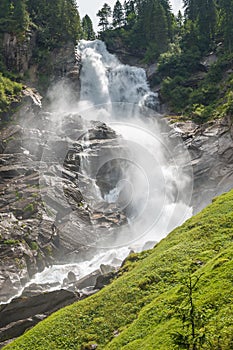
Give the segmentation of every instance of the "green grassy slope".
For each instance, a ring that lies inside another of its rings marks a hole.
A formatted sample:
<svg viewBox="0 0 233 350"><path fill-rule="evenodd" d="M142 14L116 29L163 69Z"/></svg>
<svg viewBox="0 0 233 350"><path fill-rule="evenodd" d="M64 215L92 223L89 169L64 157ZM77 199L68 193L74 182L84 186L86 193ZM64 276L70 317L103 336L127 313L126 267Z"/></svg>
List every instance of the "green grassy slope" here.
<svg viewBox="0 0 233 350"><path fill-rule="evenodd" d="M15 102L19 102L21 98L22 84L18 83L14 81L9 78L3 76L1 72L0 73L0 117L5 113L9 112L10 108L12 108L12 103Z"/></svg>
<svg viewBox="0 0 233 350"><path fill-rule="evenodd" d="M199 214L189 220L182 226L176 229L153 249L138 255L132 254L128 259L121 272L122 276L96 294L87 299L60 310L3 349L27 350L80 349L84 350L93 349L92 344L98 344L97 349L114 350L157 350L182 349L181 345L176 345L173 340L175 332L179 332L187 336L190 340L188 328L183 329L180 312L187 315L189 308L188 297L184 284L190 277L195 282L195 276L201 276L193 294L193 298L195 306L195 331L205 340L202 349L217 349L228 350L233 348L233 314L232 310L233 286L233 191L216 198L213 203Z"/></svg>

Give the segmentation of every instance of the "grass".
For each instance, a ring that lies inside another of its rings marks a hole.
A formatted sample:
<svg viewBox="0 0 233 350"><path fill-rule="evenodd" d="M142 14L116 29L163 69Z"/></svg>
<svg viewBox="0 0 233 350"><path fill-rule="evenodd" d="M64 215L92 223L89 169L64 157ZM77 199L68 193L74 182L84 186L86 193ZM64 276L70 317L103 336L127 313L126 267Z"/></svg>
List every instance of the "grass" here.
<svg viewBox="0 0 233 350"><path fill-rule="evenodd" d="M233 348L233 273L233 191L214 200L212 204L200 213L172 232L153 249L139 254L133 254L128 258L117 279L98 293L84 300L58 311L3 349L26 350L50 350L67 349L84 350L93 349L96 344L98 350L171 350L184 348L174 343L174 334L185 332L189 335L189 330L183 328L183 324L179 315L180 311L185 312L188 306L184 285L184 281L189 278L201 277L194 291L193 296L197 317L196 328L197 334L205 334L203 346L196 349L215 349L228 350Z"/></svg>
<svg viewBox="0 0 233 350"><path fill-rule="evenodd" d="M0 75L0 115L5 112L9 111L13 102L19 102L20 100L22 88L22 84L16 82L8 78L3 76L1 72Z"/></svg>

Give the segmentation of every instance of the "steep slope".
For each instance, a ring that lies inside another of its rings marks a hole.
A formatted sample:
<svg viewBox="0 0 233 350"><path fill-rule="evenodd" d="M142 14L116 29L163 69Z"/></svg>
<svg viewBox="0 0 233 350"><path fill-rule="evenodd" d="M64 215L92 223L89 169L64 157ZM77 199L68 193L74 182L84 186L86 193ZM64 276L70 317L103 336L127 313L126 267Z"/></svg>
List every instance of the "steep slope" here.
<svg viewBox="0 0 233 350"><path fill-rule="evenodd" d="M197 215L175 230L152 250L144 252L138 255L131 254L120 271L121 276L103 290L87 299L59 311L3 349L51 349L112 349L128 349L181 349L193 344L203 343L203 349L231 349L233 345L233 327L232 304L233 287L232 272L233 264L232 260L233 252L233 191L214 200L212 204ZM195 333L192 337L192 325ZM191 294L189 287L191 282Z"/></svg>

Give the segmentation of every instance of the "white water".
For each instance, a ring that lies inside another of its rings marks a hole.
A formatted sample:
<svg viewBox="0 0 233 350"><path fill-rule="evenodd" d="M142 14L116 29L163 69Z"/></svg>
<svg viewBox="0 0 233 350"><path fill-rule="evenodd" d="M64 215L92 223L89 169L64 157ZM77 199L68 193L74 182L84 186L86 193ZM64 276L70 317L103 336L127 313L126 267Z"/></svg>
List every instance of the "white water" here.
<svg viewBox="0 0 233 350"><path fill-rule="evenodd" d="M146 77L145 71L143 69L121 64L117 58L108 52L104 43L98 40L96 40L91 42L83 41L82 40L77 49L81 51L82 57L81 86L81 101L86 101L92 105L110 104L110 108L112 103L121 102L133 104L142 105L147 98L157 101L157 94L150 91Z"/></svg>
<svg viewBox="0 0 233 350"><path fill-rule="evenodd" d="M109 203L117 202L121 191L127 193L129 203L134 212L130 218L131 226L127 229L121 227L114 241L105 242L107 247L126 245L135 242L142 245L148 240L160 241L170 231L192 215L192 210L189 206L192 189L192 178L191 169L184 171L183 168L189 164L189 156L180 139L169 146L168 139L163 134L160 116L154 111L159 109L159 103L157 94L151 92L143 69L121 64L118 59L107 51L104 42L97 40L91 42L81 41L77 49L81 52L82 58L81 83L81 100L79 104L80 114L87 119L104 121L120 134L126 142L131 154L126 161L130 165L130 169L125 170L125 178L103 198ZM153 107L153 110L145 107L149 105Z"/></svg>
<svg viewBox="0 0 233 350"><path fill-rule="evenodd" d="M77 111L85 118L89 120L97 120L105 122L123 137L130 151L130 156L124 160L130 165L125 171L125 177L120 183L102 198L108 203L117 203L123 191L127 203L122 204L125 208L130 204L131 212L127 227L120 227L116 234L107 241L101 243L101 247L106 249L98 251L91 261L85 261L81 263L55 266L46 269L41 273L36 275L30 283L48 283L57 282L61 284L69 271L73 271L78 279L90 273L99 268L101 264L113 264L113 257L117 258L122 261L128 254L132 245L139 251L148 240L157 242L163 238L175 227L179 225L192 215L192 210L189 206L192 190L191 172L187 172L188 154L178 140L171 145L167 144L164 132L161 128L161 117L155 111L159 105L157 95L150 91L146 78L145 70L121 64L116 57L108 53L104 44L97 40L92 42L82 41L76 49L82 53L81 88L81 97ZM83 164L84 172L88 175L89 163L88 152L83 155ZM94 180L93 185L94 190L100 198L100 193ZM146 105L153 105L153 110L145 109Z"/></svg>
<svg viewBox="0 0 233 350"><path fill-rule="evenodd" d="M58 282L62 285L65 277L67 277L67 275L71 270L76 276L77 280L82 278L98 269L102 265L111 264L111 266L118 267L117 260L122 261L129 253L129 248L124 247L118 250L119 251L113 250L109 250L105 252L100 253L93 257L93 259L86 261L84 261L78 264L55 265L50 268L46 268L43 272L36 274L29 284L34 283L38 284L43 283L45 284L50 283L50 284ZM56 288L51 288L51 290L56 289Z"/></svg>

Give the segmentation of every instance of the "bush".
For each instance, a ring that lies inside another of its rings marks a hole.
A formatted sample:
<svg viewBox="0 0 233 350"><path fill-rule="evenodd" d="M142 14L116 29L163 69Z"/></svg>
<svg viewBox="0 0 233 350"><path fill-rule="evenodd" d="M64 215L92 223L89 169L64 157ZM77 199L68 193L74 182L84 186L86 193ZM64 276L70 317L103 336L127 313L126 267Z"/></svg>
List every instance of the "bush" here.
<svg viewBox="0 0 233 350"><path fill-rule="evenodd" d="M22 89L22 85L10 79L5 77L0 73L0 115L9 111L10 107L13 102L18 102L20 99Z"/></svg>

